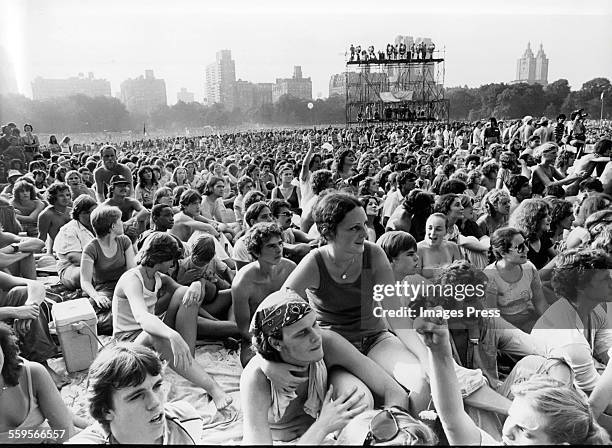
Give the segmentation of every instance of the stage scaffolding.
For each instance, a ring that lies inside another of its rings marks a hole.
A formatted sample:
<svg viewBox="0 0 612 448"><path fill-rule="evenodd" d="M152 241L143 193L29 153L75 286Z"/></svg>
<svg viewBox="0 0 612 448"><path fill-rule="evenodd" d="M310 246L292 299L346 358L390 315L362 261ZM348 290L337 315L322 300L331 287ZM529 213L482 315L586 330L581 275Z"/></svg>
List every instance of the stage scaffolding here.
<svg viewBox="0 0 612 448"><path fill-rule="evenodd" d="M449 122L449 103L444 94L445 60L436 50L431 58L421 59L350 61L346 63L345 79L346 105L346 125L355 124L389 123L400 122Z"/></svg>

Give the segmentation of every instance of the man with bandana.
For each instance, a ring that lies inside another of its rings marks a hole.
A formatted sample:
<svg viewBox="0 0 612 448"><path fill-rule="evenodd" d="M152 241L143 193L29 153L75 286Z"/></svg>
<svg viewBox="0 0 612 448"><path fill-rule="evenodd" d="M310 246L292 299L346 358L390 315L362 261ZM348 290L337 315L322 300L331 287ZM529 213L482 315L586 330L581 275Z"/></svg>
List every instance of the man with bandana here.
<svg viewBox="0 0 612 448"><path fill-rule="evenodd" d="M341 430L351 419L367 409L377 405L408 407L408 393L378 365L362 354L343 338L331 331L320 329L316 321L316 315L307 302L293 291L283 290L269 295L256 309L250 324L253 345L257 354L245 368L242 374L240 386L244 420L243 443L269 445L275 440L286 442L299 438L298 444L320 444L329 434ZM298 384L287 384L287 367L298 379Z"/></svg>

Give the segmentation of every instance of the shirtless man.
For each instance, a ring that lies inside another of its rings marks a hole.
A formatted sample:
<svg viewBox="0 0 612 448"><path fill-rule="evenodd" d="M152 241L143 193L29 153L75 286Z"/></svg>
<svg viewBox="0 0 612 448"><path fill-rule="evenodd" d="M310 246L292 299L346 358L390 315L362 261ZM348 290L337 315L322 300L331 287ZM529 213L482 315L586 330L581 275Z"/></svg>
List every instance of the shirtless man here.
<svg viewBox="0 0 612 448"><path fill-rule="evenodd" d="M178 237L186 243L195 231L201 231L209 233L218 238L219 233L212 224L207 223L204 218L199 215L199 209L201 201L201 196L196 190L188 190L182 193L179 203L181 211L174 216L174 225L168 232Z"/></svg>
<svg viewBox="0 0 612 448"><path fill-rule="evenodd" d="M38 239L47 242L47 236L49 236L50 244L47 244L47 253L51 255L53 246L54 240L58 233L60 228L71 220L71 208L68 206L71 201L71 195L69 187L63 183L57 183L50 186L47 192L47 199L50 205L41 212L38 218L38 231L39 229Z"/></svg>
<svg viewBox="0 0 612 448"><path fill-rule="evenodd" d="M236 322L242 338L241 349L241 362L244 367L254 355L251 346L251 339L249 331L249 326L252 316L259 305L268 295L279 290L289 275L295 269L296 264L289 260L282 257L283 247L281 230L276 223L258 223L248 230L246 237L246 245L249 252L256 260L242 268L237 274L232 285L232 300Z"/></svg>
<svg viewBox="0 0 612 448"><path fill-rule="evenodd" d="M99 202L101 203L105 201L105 197L112 178L116 175L122 176L127 180L130 187L128 195L132 196L134 192L131 173L129 168L127 166L117 162L117 156L116 149L110 145L105 145L100 150L100 156L102 160L102 166L95 169L94 174L96 189L96 194Z"/></svg>

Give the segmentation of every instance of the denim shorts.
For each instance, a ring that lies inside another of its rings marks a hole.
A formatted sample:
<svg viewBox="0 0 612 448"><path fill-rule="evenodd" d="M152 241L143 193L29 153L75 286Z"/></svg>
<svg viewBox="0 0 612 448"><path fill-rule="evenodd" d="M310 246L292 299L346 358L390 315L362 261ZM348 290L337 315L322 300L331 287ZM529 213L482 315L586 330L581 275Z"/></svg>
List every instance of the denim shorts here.
<svg viewBox="0 0 612 448"><path fill-rule="evenodd" d="M384 330L377 333L367 336L365 336L359 339L354 341L350 341L362 354L366 355L379 343L387 339L395 337L392 333L387 330Z"/></svg>

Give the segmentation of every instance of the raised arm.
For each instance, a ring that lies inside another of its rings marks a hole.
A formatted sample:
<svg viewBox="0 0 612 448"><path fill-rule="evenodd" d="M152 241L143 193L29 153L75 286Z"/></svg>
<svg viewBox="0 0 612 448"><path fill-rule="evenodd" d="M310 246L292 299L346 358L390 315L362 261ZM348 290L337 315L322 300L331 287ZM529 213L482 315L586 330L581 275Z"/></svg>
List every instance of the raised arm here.
<svg viewBox="0 0 612 448"><path fill-rule="evenodd" d="M313 147L312 142L309 135L308 142L309 148L302 162L302 165L300 173L300 180L305 183L308 179L310 172L309 166L312 159L313 153Z"/></svg>
<svg viewBox="0 0 612 448"><path fill-rule="evenodd" d="M448 328L445 323L441 325L418 318L415 321L415 327L418 333L423 337L423 341L429 349L430 363L430 382L434 404L441 421L446 436L451 445L481 445L481 431L464 410L459 383L455 371L450 344Z"/></svg>

